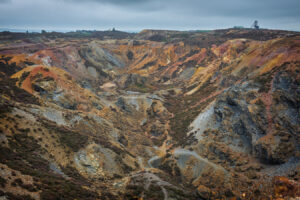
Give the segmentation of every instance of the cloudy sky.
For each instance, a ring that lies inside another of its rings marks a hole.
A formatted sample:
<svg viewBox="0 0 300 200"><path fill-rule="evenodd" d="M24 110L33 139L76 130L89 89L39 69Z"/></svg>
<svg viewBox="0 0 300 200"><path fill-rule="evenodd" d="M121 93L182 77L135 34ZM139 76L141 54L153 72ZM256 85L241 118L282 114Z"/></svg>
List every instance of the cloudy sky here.
<svg viewBox="0 0 300 200"><path fill-rule="evenodd" d="M227 28L235 26L242 26L249 27L257 18L260 26L265 28L295 30L300 31L300 0L0 0L0 28L22 29L37 30L43 29L48 30L58 30L62 31L83 29L98 30L106 30L114 27L119 30L130 31L139 31L143 29L165 29L188 30L201 30Z"/></svg>

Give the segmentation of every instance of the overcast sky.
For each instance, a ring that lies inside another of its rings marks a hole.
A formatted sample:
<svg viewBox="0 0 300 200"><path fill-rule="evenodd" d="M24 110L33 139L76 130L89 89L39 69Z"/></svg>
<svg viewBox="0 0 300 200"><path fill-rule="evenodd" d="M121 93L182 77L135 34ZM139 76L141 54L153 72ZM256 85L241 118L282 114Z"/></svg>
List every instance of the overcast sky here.
<svg viewBox="0 0 300 200"><path fill-rule="evenodd" d="M0 0L0 28L48 30L58 30L62 31L83 29L98 30L106 30L114 27L119 30L130 31L139 31L143 29L165 29L188 30L201 30L227 28L235 26L239 26L250 27L254 20L258 20L261 27L273 29L300 30L300 0Z"/></svg>

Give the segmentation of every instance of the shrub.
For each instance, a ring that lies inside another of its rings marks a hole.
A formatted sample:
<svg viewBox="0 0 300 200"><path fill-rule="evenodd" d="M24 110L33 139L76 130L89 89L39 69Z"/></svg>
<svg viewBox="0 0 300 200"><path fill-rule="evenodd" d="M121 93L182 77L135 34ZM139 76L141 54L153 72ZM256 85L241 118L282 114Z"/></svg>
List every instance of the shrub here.
<svg viewBox="0 0 300 200"><path fill-rule="evenodd" d="M5 179L1 177L0 178L0 186L4 188L7 183L6 179Z"/></svg>

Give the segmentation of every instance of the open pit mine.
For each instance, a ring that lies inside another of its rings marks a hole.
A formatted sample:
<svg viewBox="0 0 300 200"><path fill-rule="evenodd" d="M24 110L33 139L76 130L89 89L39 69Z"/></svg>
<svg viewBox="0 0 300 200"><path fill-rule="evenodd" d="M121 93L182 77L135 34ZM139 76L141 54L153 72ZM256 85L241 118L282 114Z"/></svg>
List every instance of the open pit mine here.
<svg viewBox="0 0 300 200"><path fill-rule="evenodd" d="M58 33L18 33L0 32L0 200L54 200L58 199L71 200L193 200L216 199L244 200L249 199L300 199L300 33L276 30L227 29L221 30L197 32L146 30L136 34L117 31L105 31Z"/></svg>

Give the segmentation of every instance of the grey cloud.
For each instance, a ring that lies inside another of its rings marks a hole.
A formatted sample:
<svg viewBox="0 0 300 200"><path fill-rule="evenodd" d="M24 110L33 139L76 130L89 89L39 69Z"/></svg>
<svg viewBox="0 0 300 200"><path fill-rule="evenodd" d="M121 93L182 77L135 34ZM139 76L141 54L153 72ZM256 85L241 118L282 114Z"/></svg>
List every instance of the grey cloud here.
<svg viewBox="0 0 300 200"><path fill-rule="evenodd" d="M300 0L195 0L84 0L13 0L8 4L6 3L0 4L0 27L29 27L61 29L105 29L115 27L124 30L140 30L146 28L173 29L208 29L227 28L237 25L250 26L253 21L257 19L262 27L271 28L300 30L300 14L299 10L300 4ZM8 0L0 0L1 3Z"/></svg>
<svg viewBox="0 0 300 200"><path fill-rule="evenodd" d="M63 1L72 2L85 3L89 2L106 3L110 4L125 5L139 4L143 4L151 0L88 0L84 1L80 0L65 0Z"/></svg>
<svg viewBox="0 0 300 200"><path fill-rule="evenodd" d="M161 8L165 7L165 2L158 0L88 0L84 1L80 0L62 0L68 3L88 4L92 4L90 3L101 5L111 5L119 7L125 7L126 9L133 10L150 11L163 9ZM170 0L166 0L167 3Z"/></svg>
<svg viewBox="0 0 300 200"><path fill-rule="evenodd" d="M185 4L183 0L178 0L169 5L175 10L182 12L190 13L194 15L218 16L243 17L253 16L262 17L273 17L277 18L284 17L300 17L299 7L300 8L300 0L253 0L249 1L243 0L225 0L227 1L211 0L207 1L187 0Z"/></svg>
<svg viewBox="0 0 300 200"><path fill-rule="evenodd" d="M10 3L12 1L10 0L0 0L0 4L5 3Z"/></svg>

